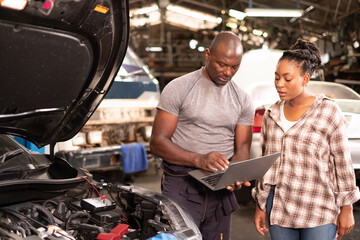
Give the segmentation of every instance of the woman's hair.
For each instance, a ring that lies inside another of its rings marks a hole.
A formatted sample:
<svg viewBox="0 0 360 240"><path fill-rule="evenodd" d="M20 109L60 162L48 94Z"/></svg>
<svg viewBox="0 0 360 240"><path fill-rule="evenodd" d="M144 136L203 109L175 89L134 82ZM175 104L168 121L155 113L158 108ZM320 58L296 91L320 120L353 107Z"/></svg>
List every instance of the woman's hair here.
<svg viewBox="0 0 360 240"><path fill-rule="evenodd" d="M300 39L298 39L295 44L293 44L290 48L290 50L285 51L279 61L285 60L292 61L298 64L302 71L302 74L309 73L310 76L320 67L321 63L320 51L316 45L310 42Z"/></svg>

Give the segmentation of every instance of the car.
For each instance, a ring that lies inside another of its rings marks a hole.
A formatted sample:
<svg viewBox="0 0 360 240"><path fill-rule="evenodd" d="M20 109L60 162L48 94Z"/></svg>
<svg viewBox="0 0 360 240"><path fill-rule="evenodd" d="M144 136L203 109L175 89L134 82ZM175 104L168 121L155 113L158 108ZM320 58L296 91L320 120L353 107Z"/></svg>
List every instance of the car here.
<svg viewBox="0 0 360 240"><path fill-rule="evenodd" d="M0 2L0 43L2 47L0 51L1 74L0 101L0 239L99 239L150 239L164 234L176 239L202 239L201 235L191 216L180 206L161 194L137 187L122 184L107 178L93 175L86 169L73 167L67 160L54 155L54 147L56 143L70 139L81 129L97 108L110 88L121 65L128 47L129 27L129 15L128 2L124 0L75 0L41 1L14 0ZM15 136L32 142L39 148L50 145L50 153L31 152L14 140Z"/></svg>
<svg viewBox="0 0 360 240"><path fill-rule="evenodd" d="M279 100L274 84L274 74L278 60L281 56L283 51L279 50L252 50L244 54L241 65L239 70L233 78L236 83L250 95L256 108L253 129L253 136L251 150L251 157L256 157L261 155L260 140L260 133L263 115L267 107ZM356 171L360 170L360 125L358 124L360 120L360 95L352 89L342 84L334 82L329 82L316 80L312 77L311 81L308 84L308 90L315 95L323 94L328 97L333 99L340 107L347 121L347 129L348 141L354 168Z"/></svg>
<svg viewBox="0 0 360 240"><path fill-rule="evenodd" d="M130 185L118 184L111 180L92 176L86 169L75 169L64 159L56 157L51 160L49 155L30 151L19 144L11 137L0 133L0 222L1 226L0 239L116 239L111 237L117 236L123 239L147 239L162 233L170 234L174 239L201 239L201 235L191 217L182 207L159 193Z"/></svg>

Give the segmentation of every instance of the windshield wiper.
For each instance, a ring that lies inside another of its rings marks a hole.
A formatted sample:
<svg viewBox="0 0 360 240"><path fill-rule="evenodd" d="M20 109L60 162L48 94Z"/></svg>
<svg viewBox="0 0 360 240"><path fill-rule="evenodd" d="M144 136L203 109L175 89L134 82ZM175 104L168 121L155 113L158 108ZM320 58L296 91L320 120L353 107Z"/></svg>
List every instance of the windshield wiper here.
<svg viewBox="0 0 360 240"><path fill-rule="evenodd" d="M6 160L15 156L24 152L24 150L22 149L17 149L12 151L11 151L4 154L0 156L0 164L4 163Z"/></svg>

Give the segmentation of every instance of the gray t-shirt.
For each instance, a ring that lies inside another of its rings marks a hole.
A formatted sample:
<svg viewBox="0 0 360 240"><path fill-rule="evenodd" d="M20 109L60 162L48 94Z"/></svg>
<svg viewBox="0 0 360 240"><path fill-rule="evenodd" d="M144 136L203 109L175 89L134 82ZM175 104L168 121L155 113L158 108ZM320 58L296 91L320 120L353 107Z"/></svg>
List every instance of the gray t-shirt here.
<svg viewBox="0 0 360 240"><path fill-rule="evenodd" d="M157 108L177 116L178 120L177 126L171 140L181 147L189 151L205 154L215 150L228 158L231 158L234 153L234 143L235 129L237 125L252 125L254 117L255 110L252 102L250 96L241 89L232 81L220 86L215 84L203 75L203 68L200 69L175 79L166 85L161 94L159 103Z"/></svg>

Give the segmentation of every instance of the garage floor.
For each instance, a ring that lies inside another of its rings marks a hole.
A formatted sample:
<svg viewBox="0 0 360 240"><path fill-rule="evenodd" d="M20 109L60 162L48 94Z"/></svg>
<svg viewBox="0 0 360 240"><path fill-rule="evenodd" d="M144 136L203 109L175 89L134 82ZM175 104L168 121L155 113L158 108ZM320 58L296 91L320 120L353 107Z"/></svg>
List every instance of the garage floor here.
<svg viewBox="0 0 360 240"><path fill-rule="evenodd" d="M232 235L231 240L270 240L269 235L263 237L256 232L253 222L254 209L254 204L251 200L251 202L246 204L240 203L240 210L236 211L233 215L232 230ZM135 175L131 184L136 186L141 187L155 191L160 192L160 179L162 174L161 170L156 169L156 164L150 164L148 171L139 173ZM360 206L355 206L354 209L355 219L356 223L355 227L350 234L342 238L342 240L360 240Z"/></svg>

